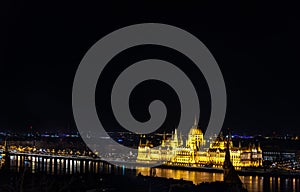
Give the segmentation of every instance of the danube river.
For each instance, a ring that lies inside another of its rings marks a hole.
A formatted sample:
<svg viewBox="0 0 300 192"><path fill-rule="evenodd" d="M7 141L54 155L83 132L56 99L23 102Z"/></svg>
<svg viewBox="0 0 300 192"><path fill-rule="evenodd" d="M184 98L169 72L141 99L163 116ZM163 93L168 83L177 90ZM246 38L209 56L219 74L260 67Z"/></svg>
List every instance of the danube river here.
<svg viewBox="0 0 300 192"><path fill-rule="evenodd" d="M104 173L124 175L124 174L131 175L136 175L141 174L145 176L150 175L150 168L137 167L136 169L126 169L123 167L117 167L97 160L82 158L72 158L57 156L48 157L44 156L28 156L14 154L10 156L11 161L10 162L11 168L20 171L25 169L29 170L33 173L39 171L46 172L50 174L67 174L91 172L100 173ZM273 177L251 176L240 176L245 188L247 188L249 192L295 192L300 191L300 178ZM223 173L216 173L196 171L186 170L177 170L171 169L155 168L155 176L159 177L179 179L192 181L195 185L204 182L208 182L223 181Z"/></svg>
<svg viewBox="0 0 300 192"><path fill-rule="evenodd" d="M249 192L296 192L300 191L300 178L290 178L270 177L266 178L259 176L240 176L245 188L247 188ZM206 182L223 181L223 173L215 173L195 171L185 170L179 170L155 168L156 176L161 177L179 179L193 181L194 185L202 182ZM137 170L137 174L140 173L143 175L149 175L150 171L150 168L143 168L139 167Z"/></svg>

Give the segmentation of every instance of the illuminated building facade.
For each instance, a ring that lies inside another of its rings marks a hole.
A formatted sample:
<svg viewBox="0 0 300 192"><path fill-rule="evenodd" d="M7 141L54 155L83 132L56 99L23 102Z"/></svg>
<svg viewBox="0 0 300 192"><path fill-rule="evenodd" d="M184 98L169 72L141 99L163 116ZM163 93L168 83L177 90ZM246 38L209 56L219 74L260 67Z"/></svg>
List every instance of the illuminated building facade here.
<svg viewBox="0 0 300 192"><path fill-rule="evenodd" d="M209 147L205 147L206 143L203 136L203 132L198 127L197 121L195 121L194 124L190 130L186 142L184 146L181 134L178 140L177 130L176 129L172 135L172 137L168 139L164 138L160 147L154 148L148 141L144 144L140 143L138 150L137 162L146 162L150 163L152 161L158 162L159 161L164 163L168 165L181 166L205 166L216 167L220 168L224 165L226 150L227 142L229 142L230 158L233 166L238 167L255 167L262 166L262 151L259 145L256 147L253 143L247 147L242 147L239 145L238 147L234 147L230 135L229 140L221 134L212 142L210 142Z"/></svg>
<svg viewBox="0 0 300 192"><path fill-rule="evenodd" d="M183 141L181 136L181 134L179 140L178 137L177 131L176 128L170 139L166 139L164 135L164 137L162 141L161 146L157 148L153 148L153 145L147 141L145 142L147 143L143 144L142 143L143 138L141 138L140 143L138 148L138 152L137 161L140 162L144 162L151 163L151 161L160 162L165 162L170 161L172 157L176 154L178 147L183 146Z"/></svg>

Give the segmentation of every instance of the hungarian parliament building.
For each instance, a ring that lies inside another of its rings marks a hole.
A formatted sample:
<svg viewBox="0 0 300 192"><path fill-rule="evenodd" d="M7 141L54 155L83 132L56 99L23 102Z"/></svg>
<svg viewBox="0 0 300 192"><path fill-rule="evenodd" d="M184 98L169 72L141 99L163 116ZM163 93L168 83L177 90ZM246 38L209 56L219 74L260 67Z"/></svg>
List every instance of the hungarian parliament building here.
<svg viewBox="0 0 300 192"><path fill-rule="evenodd" d="M138 150L137 162L143 163L160 162L164 163L166 165L176 166L209 167L221 168L225 160L225 157L227 142L229 142L230 159L234 167L238 168L247 167L257 167L262 166L262 151L259 144L256 147L255 144L250 144L246 147L241 147L240 142L238 146L233 146L231 136L225 137L221 134L208 144L207 146L202 131L198 126L196 119L190 130L184 146L184 143L181 134L178 136L176 128L169 139L164 136L160 146L153 148L153 145L147 141L142 142L141 139Z"/></svg>

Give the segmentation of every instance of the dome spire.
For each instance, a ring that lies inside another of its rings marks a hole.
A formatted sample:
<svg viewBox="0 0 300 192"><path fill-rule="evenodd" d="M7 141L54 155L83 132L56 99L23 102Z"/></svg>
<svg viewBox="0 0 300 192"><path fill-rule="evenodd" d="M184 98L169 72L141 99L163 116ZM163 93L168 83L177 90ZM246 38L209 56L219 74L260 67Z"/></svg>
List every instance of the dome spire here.
<svg viewBox="0 0 300 192"><path fill-rule="evenodd" d="M196 114L195 116L194 123L194 127L198 127L197 116Z"/></svg>

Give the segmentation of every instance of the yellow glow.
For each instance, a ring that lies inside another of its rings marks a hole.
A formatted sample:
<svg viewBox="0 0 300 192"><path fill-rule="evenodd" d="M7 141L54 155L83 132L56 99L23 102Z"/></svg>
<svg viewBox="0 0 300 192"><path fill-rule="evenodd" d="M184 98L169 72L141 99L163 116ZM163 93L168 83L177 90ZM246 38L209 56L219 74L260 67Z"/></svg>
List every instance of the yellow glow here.
<svg viewBox="0 0 300 192"><path fill-rule="evenodd" d="M222 167L225 160L225 151L227 144L227 139L222 136L218 137L215 141L210 143L210 148L205 150L203 148L205 145L205 141L203 138L203 132L199 129L197 127L193 126L190 131L184 147L181 137L178 140L177 134L177 130L173 133L172 137L167 139L165 137L162 142L164 145L164 147L160 149L152 149L152 146L147 142L143 144L141 139L138 149L138 153L137 160L138 162L163 161L173 165L182 166L203 166L209 164L213 165L213 167ZM240 146L235 148L231 140L229 142L231 162L233 163L233 165L239 169L241 167L257 167L262 165L262 153L259 144L257 148L253 145L243 150Z"/></svg>

